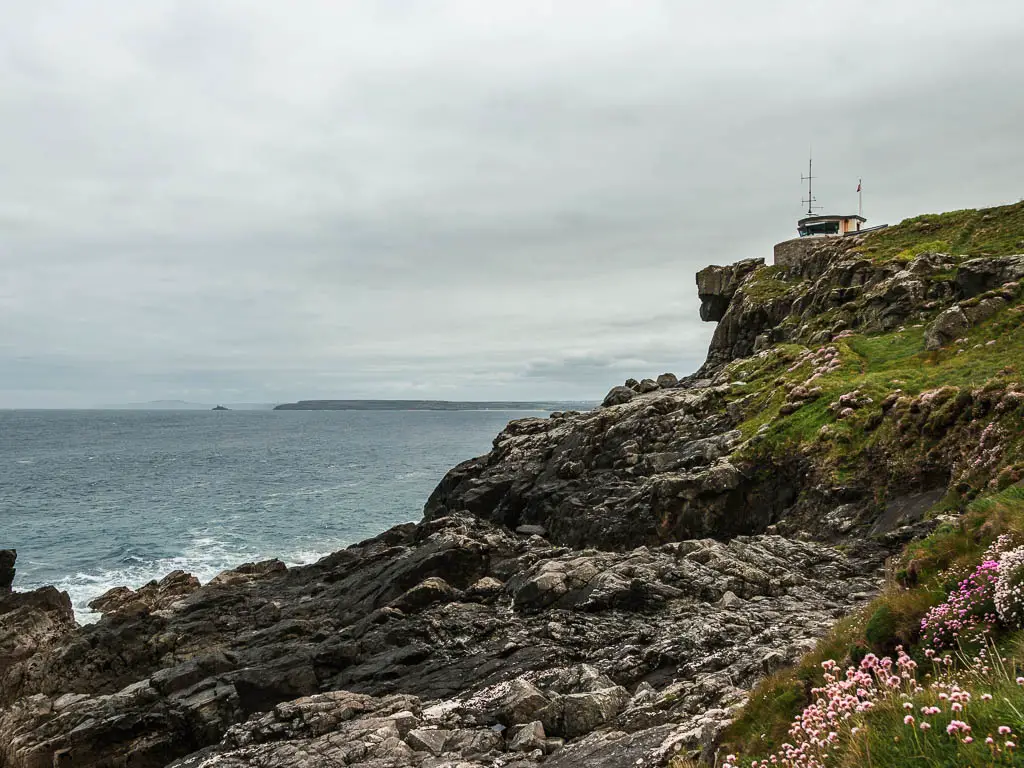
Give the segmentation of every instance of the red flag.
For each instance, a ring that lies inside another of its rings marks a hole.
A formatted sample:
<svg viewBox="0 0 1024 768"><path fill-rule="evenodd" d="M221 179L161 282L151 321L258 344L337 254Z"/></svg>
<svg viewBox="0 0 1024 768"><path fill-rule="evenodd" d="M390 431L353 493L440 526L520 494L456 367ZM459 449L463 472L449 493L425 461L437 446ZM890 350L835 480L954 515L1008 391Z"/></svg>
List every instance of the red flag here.
<svg viewBox="0 0 1024 768"><path fill-rule="evenodd" d="M861 182L859 179L857 190L856 190L859 194L861 191Z"/></svg>

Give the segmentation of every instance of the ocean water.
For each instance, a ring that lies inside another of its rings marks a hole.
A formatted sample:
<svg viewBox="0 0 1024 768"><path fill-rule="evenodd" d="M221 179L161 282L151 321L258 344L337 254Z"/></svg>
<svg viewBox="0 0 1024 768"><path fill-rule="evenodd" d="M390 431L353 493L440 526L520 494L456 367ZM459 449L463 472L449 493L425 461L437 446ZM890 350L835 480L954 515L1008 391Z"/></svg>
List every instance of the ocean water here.
<svg viewBox="0 0 1024 768"><path fill-rule="evenodd" d="M487 451L494 436L511 419L538 413L487 411L172 411L0 411L0 547L18 549L16 589L25 590L51 583L70 593L80 621L97 619L85 604L117 584L137 587L180 567L206 581L221 571L247 561L277 557L292 565L312 562L330 552L382 532L394 524L420 519L424 502L446 471L457 463Z"/></svg>

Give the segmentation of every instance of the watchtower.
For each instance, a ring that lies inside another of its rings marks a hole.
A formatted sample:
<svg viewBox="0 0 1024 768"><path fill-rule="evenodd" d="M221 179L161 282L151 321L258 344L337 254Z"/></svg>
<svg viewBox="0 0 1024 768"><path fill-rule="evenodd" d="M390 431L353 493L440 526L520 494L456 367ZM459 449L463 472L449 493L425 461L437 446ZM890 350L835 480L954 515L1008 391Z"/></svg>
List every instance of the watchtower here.
<svg viewBox="0 0 1024 768"><path fill-rule="evenodd" d="M861 231L862 225L867 221L862 215L861 194L862 184L858 182L858 215L823 215L815 214L815 208L820 210L821 206L815 205L816 199L813 194L813 158L809 156L808 176L801 175L801 180L808 182L808 197L801 201L808 206L806 216L798 221L797 230L800 237L831 235L844 235L851 234Z"/></svg>

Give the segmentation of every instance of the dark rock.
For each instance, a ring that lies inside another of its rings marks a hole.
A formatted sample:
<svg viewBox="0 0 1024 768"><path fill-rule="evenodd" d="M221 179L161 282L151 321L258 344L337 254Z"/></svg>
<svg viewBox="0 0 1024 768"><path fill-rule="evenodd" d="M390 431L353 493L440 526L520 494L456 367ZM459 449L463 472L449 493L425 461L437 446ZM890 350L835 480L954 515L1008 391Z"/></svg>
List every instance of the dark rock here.
<svg viewBox="0 0 1024 768"><path fill-rule="evenodd" d="M405 592L391 603L391 607L407 613L416 612L430 605L440 602L447 602L457 599L460 593L441 577L431 576Z"/></svg>
<svg viewBox="0 0 1024 768"><path fill-rule="evenodd" d="M1024 279L1024 255L1002 257L984 257L967 260L958 266L956 277L956 283L962 297L971 298L1001 286L1009 282Z"/></svg>
<svg viewBox="0 0 1024 768"><path fill-rule="evenodd" d="M561 735L571 738L587 734L597 730L602 726L612 721L624 709L630 698L628 692L620 686L590 692L570 694L562 698L562 724Z"/></svg>
<svg viewBox="0 0 1024 768"><path fill-rule="evenodd" d="M41 658L77 627L70 598L66 592L61 592L52 587L45 587L29 592L0 594L0 708L8 705L33 686L28 681L30 671L38 672Z"/></svg>
<svg viewBox="0 0 1024 768"><path fill-rule="evenodd" d="M969 329L970 325L961 307L955 306L942 312L925 332L926 349L936 350L950 343L961 336Z"/></svg>
<svg viewBox="0 0 1024 768"><path fill-rule="evenodd" d="M722 319L736 291L745 278L755 270L765 265L764 259L747 259L728 266L710 266L697 273L698 296L701 302L700 316L703 321L717 322Z"/></svg>
<svg viewBox="0 0 1024 768"><path fill-rule="evenodd" d="M658 390L659 386L657 382L652 379L646 378L640 381L638 389L639 393L642 394Z"/></svg>
<svg viewBox="0 0 1024 768"><path fill-rule="evenodd" d="M740 469L722 460L740 443L740 434L732 429L737 421L724 408L728 387L689 389L680 387L651 393L612 408L583 413L558 423L542 420L545 429L524 434L508 429L496 438L491 454L465 463L448 473L426 504L426 519L442 518L459 509L514 528L523 524L544 526L548 540L561 545L624 548L682 538L759 532L792 501L785 488L791 481L785 469L766 478L771 488L756 488ZM800 468L793 467L794 477L801 474Z"/></svg>
<svg viewBox="0 0 1024 768"><path fill-rule="evenodd" d="M543 724L539 721L534 721L516 726L510 729L508 740L509 751L516 752L527 752L537 749L544 750L547 739Z"/></svg>
<svg viewBox="0 0 1024 768"><path fill-rule="evenodd" d="M153 580L137 590L133 590L126 587L115 587L89 602L89 607L103 614L162 610L168 608L200 588L200 583L197 577L177 569L159 581Z"/></svg>
<svg viewBox="0 0 1024 768"><path fill-rule="evenodd" d="M602 402L602 407L607 407L622 404L630 401L636 393L633 389L625 386L618 386L611 389ZM639 384L636 390L639 391Z"/></svg>
<svg viewBox="0 0 1024 768"><path fill-rule="evenodd" d="M283 562L277 559L272 559L256 563L246 563L233 569L227 570L219 574L210 581L210 585L221 586L248 583L258 579L280 575L288 569Z"/></svg>
<svg viewBox="0 0 1024 768"><path fill-rule="evenodd" d="M17 555L16 550L0 550L0 595L11 592L13 582L15 575L15 564Z"/></svg>
<svg viewBox="0 0 1024 768"><path fill-rule="evenodd" d="M657 377L656 382L660 388L671 388L676 387L679 383L679 381L675 374L669 373L663 373Z"/></svg>
<svg viewBox="0 0 1024 768"><path fill-rule="evenodd" d="M531 722L535 715L549 705L550 701L536 686L524 679L515 679L510 681L503 687L491 692L494 697L489 703L484 698L480 698L481 710L488 712L487 716L507 726Z"/></svg>

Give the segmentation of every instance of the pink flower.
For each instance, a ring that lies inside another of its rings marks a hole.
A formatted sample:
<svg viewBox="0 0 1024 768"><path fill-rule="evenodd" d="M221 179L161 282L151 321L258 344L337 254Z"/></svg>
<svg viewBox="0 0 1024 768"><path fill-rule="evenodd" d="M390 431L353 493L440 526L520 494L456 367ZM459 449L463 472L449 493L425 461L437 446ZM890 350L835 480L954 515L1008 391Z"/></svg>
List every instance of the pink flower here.
<svg viewBox="0 0 1024 768"><path fill-rule="evenodd" d="M915 721L914 716L910 714L906 714L903 721L905 725L912 725Z"/></svg>
<svg viewBox="0 0 1024 768"><path fill-rule="evenodd" d="M948 734L965 733L965 734L970 732L971 728L966 722L953 719L947 726L946 730Z"/></svg>

